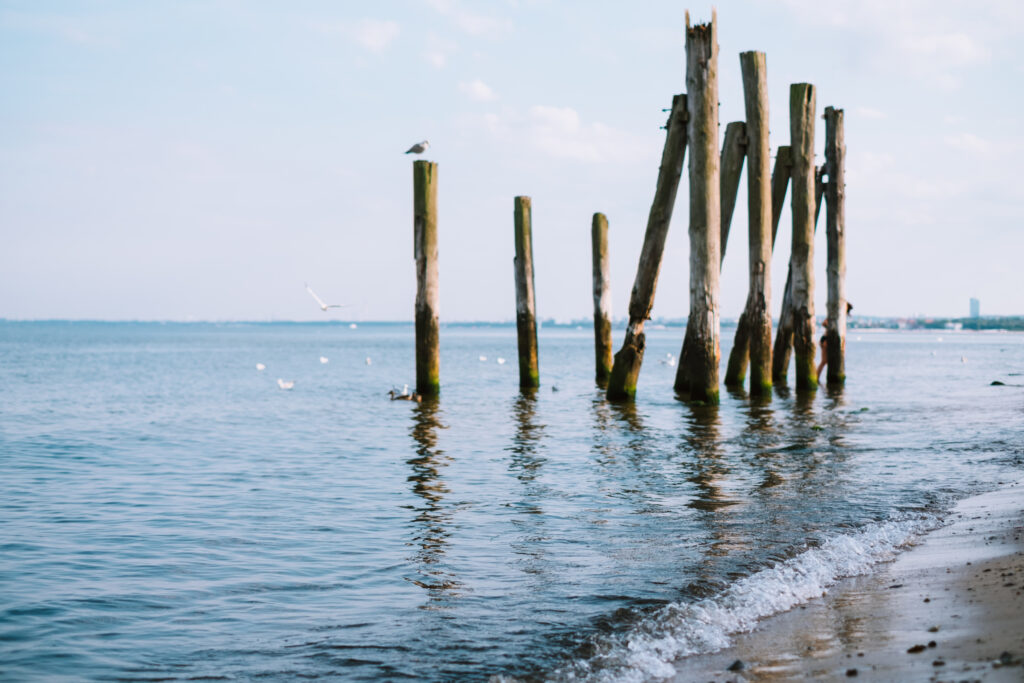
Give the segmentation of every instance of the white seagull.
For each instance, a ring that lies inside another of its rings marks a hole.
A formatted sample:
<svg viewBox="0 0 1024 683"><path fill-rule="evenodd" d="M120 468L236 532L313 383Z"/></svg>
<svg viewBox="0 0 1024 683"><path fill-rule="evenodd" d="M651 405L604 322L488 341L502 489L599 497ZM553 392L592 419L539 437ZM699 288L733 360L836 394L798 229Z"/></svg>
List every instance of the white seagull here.
<svg viewBox="0 0 1024 683"><path fill-rule="evenodd" d="M280 388L284 390L289 390L293 388L295 383L294 381L286 381L278 377L277 382Z"/></svg>
<svg viewBox="0 0 1024 683"><path fill-rule="evenodd" d="M330 361L329 360L328 358L324 356L320 356L320 363L322 364L326 364Z"/></svg>
<svg viewBox="0 0 1024 683"><path fill-rule="evenodd" d="M266 366L262 363L257 363L256 365L256 369L259 371L263 371L264 370Z"/></svg>
<svg viewBox="0 0 1024 683"><path fill-rule="evenodd" d="M421 154L429 148L430 144L428 140L424 140L416 144L415 144L406 151L405 154Z"/></svg>
<svg viewBox="0 0 1024 683"><path fill-rule="evenodd" d="M336 304L326 304L310 287L307 282L305 286L307 290L317 303L322 311L326 311L331 308L339 308L344 307L344 305Z"/></svg>

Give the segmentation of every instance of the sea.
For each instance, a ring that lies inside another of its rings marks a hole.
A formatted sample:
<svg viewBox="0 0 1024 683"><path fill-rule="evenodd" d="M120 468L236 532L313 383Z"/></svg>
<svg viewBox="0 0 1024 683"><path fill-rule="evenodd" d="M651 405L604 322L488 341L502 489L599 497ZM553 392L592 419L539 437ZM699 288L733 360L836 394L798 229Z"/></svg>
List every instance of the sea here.
<svg viewBox="0 0 1024 683"><path fill-rule="evenodd" d="M514 325L450 324L441 328L441 397L421 402L388 399L416 382L412 324L5 322L0 333L0 681L354 680L358 681L654 681L672 675L677 658L722 648L736 632L821 594L841 577L869 572L944 521L955 501L1024 478L1024 335L1006 332L849 330L846 387L804 394L780 386L767 401L724 390L718 407L679 402L671 391L684 328L651 328L635 403L609 404L594 383L593 332L589 326L543 326L539 332L541 388L520 392ZM722 328L723 372L735 328Z"/></svg>

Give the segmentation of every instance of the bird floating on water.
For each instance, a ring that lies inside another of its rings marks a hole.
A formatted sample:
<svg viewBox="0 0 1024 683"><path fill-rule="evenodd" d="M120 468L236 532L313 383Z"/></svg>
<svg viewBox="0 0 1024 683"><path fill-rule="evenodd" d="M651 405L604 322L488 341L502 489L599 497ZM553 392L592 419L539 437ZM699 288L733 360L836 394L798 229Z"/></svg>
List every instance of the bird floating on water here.
<svg viewBox="0 0 1024 683"><path fill-rule="evenodd" d="M365 364L368 365L368 366L372 364L372 361L370 357L367 357L365 360Z"/></svg>
<svg viewBox="0 0 1024 683"><path fill-rule="evenodd" d="M416 144L415 144L406 151L405 154L421 154L429 148L430 144L428 140L424 140Z"/></svg>
<svg viewBox="0 0 1024 683"><path fill-rule="evenodd" d="M499 364L503 364L507 361L503 358L499 357L498 359L497 357L497 363Z"/></svg>
<svg viewBox="0 0 1024 683"><path fill-rule="evenodd" d="M257 363L256 365L256 369L259 371L263 371L264 370L266 366L265 365L261 363Z"/></svg>
<svg viewBox="0 0 1024 683"><path fill-rule="evenodd" d="M320 356L320 360L319 358L321 364L326 364L330 361L329 360L328 358L324 356Z"/></svg>
<svg viewBox="0 0 1024 683"><path fill-rule="evenodd" d="M338 304L326 304L310 287L307 282L305 286L307 290L317 303L322 311L326 311L331 308L339 308L344 307L344 305Z"/></svg>
<svg viewBox="0 0 1024 683"><path fill-rule="evenodd" d="M479 361L482 362L486 362L487 360L487 356L483 355L480 355L479 357Z"/></svg>
<svg viewBox="0 0 1024 683"><path fill-rule="evenodd" d="M277 381L279 387L284 390L290 390L294 387L295 381L288 381L278 378Z"/></svg>
<svg viewBox="0 0 1024 683"><path fill-rule="evenodd" d="M410 393L408 389L408 384L405 384L401 393L397 392L394 388L387 393L391 400L405 400L417 402L421 402L422 398L418 393L414 392Z"/></svg>

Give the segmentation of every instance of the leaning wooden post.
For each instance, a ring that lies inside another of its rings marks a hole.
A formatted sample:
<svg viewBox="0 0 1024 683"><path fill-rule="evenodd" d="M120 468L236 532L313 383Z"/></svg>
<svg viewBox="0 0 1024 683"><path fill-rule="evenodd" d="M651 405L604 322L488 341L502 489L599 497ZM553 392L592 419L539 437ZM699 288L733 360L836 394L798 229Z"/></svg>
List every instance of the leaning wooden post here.
<svg viewBox="0 0 1024 683"><path fill-rule="evenodd" d="M793 345L796 374L796 386L798 390L813 390L817 388L814 301L814 218L816 210L815 197L814 137L815 115L815 88L810 83L791 84L790 99L790 126L794 161L792 202L793 230L791 259L792 275Z"/></svg>
<svg viewBox="0 0 1024 683"><path fill-rule="evenodd" d="M413 164L414 198L414 251L417 275L417 290L415 306L416 362L416 392L423 396L437 396L440 391L439 371L440 365L439 342L439 291L437 225L437 197L438 169L436 163L418 159Z"/></svg>
<svg viewBox="0 0 1024 683"><path fill-rule="evenodd" d="M780 146L777 151L775 164L771 177L771 191L772 213L771 242L773 251L783 204L791 175L791 155L789 146ZM749 355L749 337L746 313L744 311L738 319L735 339L730 354L725 379L726 386L742 386L746 374Z"/></svg>
<svg viewBox="0 0 1024 683"><path fill-rule="evenodd" d="M721 204L720 249L720 266L724 259L730 231L731 222L738 193L738 189L747 147L747 128L744 122L732 122L727 125L722 147L720 159L720 200Z"/></svg>
<svg viewBox="0 0 1024 683"><path fill-rule="evenodd" d="M845 171L844 114L843 110L827 107L825 111L826 140L825 145L826 172L828 176L826 201L827 269L827 285L828 289L826 338L827 350L827 384L840 385L845 382L846 299L845 284L846 263L845 252Z"/></svg>
<svg viewBox="0 0 1024 683"><path fill-rule="evenodd" d="M612 369L613 357L611 324L610 263L608 253L608 221L603 213L594 213L592 221L593 301L594 305L595 359L595 380L599 387L606 387Z"/></svg>
<svg viewBox="0 0 1024 683"><path fill-rule="evenodd" d="M717 58L718 54L716 13L713 9L710 23L690 27L688 12L686 40L688 105L688 137L691 147L689 171L690 191L689 233L690 239L690 310L685 337L674 388L683 398L717 404L719 397L719 294L721 209L720 164L718 149L718 87Z"/></svg>
<svg viewBox="0 0 1024 683"><path fill-rule="evenodd" d="M740 54L746 111L748 143L747 147L749 291L743 318L750 365L750 395L771 394L771 343L772 327L770 311L770 272L772 249L772 194L770 171L769 118L765 53L752 51ZM726 382L742 384L742 377L731 377L727 375Z"/></svg>
<svg viewBox="0 0 1024 683"><path fill-rule="evenodd" d="M649 318L654 302L658 274L681 175L687 139L687 96L682 94L674 96L670 115L666 125L667 132L655 194L650 211L644 240L629 305L629 319L622 347L615 355L606 395L609 400L629 400L635 396L637 380L641 368L645 346L644 323Z"/></svg>
<svg viewBox="0 0 1024 683"><path fill-rule="evenodd" d="M535 388L539 386L537 330L536 325L532 244L531 199L525 196L516 196L514 201L515 245L515 276L519 372L521 388Z"/></svg>

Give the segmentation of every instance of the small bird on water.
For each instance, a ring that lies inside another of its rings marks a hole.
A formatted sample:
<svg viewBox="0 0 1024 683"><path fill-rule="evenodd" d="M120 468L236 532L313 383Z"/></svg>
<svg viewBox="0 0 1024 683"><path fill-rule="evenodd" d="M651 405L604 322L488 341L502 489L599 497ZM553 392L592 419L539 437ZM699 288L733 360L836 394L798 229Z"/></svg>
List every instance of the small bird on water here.
<svg viewBox="0 0 1024 683"><path fill-rule="evenodd" d="M429 148L430 144L428 140L424 140L416 144L415 144L406 151L405 154L421 154Z"/></svg>

